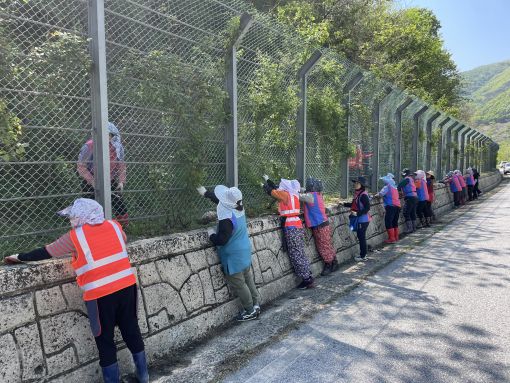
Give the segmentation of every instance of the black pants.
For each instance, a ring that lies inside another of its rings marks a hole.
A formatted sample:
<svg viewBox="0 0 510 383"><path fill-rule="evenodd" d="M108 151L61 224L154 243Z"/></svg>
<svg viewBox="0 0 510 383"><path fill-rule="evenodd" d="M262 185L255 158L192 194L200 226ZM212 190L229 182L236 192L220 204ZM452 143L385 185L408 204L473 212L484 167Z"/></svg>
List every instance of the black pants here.
<svg viewBox="0 0 510 383"><path fill-rule="evenodd" d="M426 201L425 213L425 217L429 218L433 217L432 204L432 202L428 201Z"/></svg>
<svg viewBox="0 0 510 383"><path fill-rule="evenodd" d="M137 286L133 285L108 295L97 299L98 310L101 327L101 332L99 336L95 337L96 344L99 352L100 366L105 367L113 364L117 362L117 349L114 340L114 329L116 325L119 327L122 337L131 353L135 354L144 350L144 346L137 318Z"/></svg>
<svg viewBox="0 0 510 383"><path fill-rule="evenodd" d="M418 202L416 211L418 218L422 219L427 216L426 215L427 202L425 199L424 201L420 201Z"/></svg>
<svg viewBox="0 0 510 383"><path fill-rule="evenodd" d="M405 221L415 221L416 219L416 211L418 199L417 197L405 197L404 199L405 203L403 211L403 216L404 214Z"/></svg>
<svg viewBox="0 0 510 383"><path fill-rule="evenodd" d="M479 188L479 182L476 182L473 188L473 198L475 199L479 198L478 197L481 193L480 189Z"/></svg>
<svg viewBox="0 0 510 383"><path fill-rule="evenodd" d="M367 252L366 232L369 225L369 221L364 223L359 223L358 225L357 236L359 241L360 249L360 257L363 258L366 256Z"/></svg>
<svg viewBox="0 0 510 383"><path fill-rule="evenodd" d="M122 194L116 191L118 187L117 183L114 181L112 181L111 186L112 193L111 196L112 210L113 216L118 217L123 216L127 214L127 208ZM87 198L95 199L95 192L93 187L83 180L82 183L82 189L83 193L85 193L84 197Z"/></svg>
<svg viewBox="0 0 510 383"><path fill-rule="evenodd" d="M460 191L458 191L453 193L454 195L454 206L460 206L461 200L461 194L462 192Z"/></svg>
<svg viewBox="0 0 510 383"><path fill-rule="evenodd" d="M474 199L473 194L473 187L472 185L469 185L467 186L468 200L471 201Z"/></svg>
<svg viewBox="0 0 510 383"><path fill-rule="evenodd" d="M386 229L398 228L398 223L400 208L396 206L386 206L385 209L385 225Z"/></svg>

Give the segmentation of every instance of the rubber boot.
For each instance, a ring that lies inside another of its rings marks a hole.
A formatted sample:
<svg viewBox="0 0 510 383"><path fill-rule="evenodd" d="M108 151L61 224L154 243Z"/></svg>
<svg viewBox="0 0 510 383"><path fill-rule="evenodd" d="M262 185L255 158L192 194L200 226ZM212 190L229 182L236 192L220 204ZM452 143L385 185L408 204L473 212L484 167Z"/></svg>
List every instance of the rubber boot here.
<svg viewBox="0 0 510 383"><path fill-rule="evenodd" d="M334 259L331 264L331 271L334 272L338 270L339 269L339 265L337 259Z"/></svg>
<svg viewBox="0 0 510 383"><path fill-rule="evenodd" d="M118 363L115 363L111 365L106 367L102 367L102 369L103 379L104 383L119 383L120 379L120 374L119 367Z"/></svg>
<svg viewBox="0 0 510 383"><path fill-rule="evenodd" d="M409 234L413 232L413 226L412 221L408 220L410 221L405 221L406 229L406 234Z"/></svg>
<svg viewBox="0 0 510 383"><path fill-rule="evenodd" d="M136 377L140 383L148 383L149 381L149 377L146 359L146 355L144 350L140 352L135 354L132 354L136 370Z"/></svg>
<svg viewBox="0 0 510 383"><path fill-rule="evenodd" d="M410 222L412 222L412 230L414 233L417 229L417 227L416 220Z"/></svg>
<svg viewBox="0 0 510 383"><path fill-rule="evenodd" d="M398 242L399 240L399 228L397 227L393 229L394 231L394 236L395 242Z"/></svg>
<svg viewBox="0 0 510 383"><path fill-rule="evenodd" d="M385 243L393 243L395 242L394 235L394 229L392 228L388 229L387 228L388 239L383 242Z"/></svg>

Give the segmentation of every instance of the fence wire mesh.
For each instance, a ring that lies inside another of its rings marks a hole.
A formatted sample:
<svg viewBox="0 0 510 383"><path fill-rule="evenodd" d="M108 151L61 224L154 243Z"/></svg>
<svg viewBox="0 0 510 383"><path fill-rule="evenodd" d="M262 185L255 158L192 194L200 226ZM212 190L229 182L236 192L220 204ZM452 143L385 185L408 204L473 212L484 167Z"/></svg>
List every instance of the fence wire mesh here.
<svg viewBox="0 0 510 383"><path fill-rule="evenodd" d="M243 0L104 0L108 120L120 130L121 149L114 137L110 146L110 166L113 216L128 222L127 233L135 237L155 235L193 227L202 214L212 207L193 190L199 183L209 187L227 181L227 145L233 117L226 85L229 70L230 50L239 30L241 16L247 12L254 20L240 41L236 54L239 182L250 215L267 211L269 199L260 188L260 176L265 173L276 179L296 177L297 113L301 101L298 72L318 48L322 57L307 75L307 116L305 174L323 179L326 193L337 194L348 177L365 176L369 180L391 172L397 175L395 150L400 150L402 167L411 167L413 155L417 155L419 168L425 168L428 141L426 128L427 120L436 112L432 107L420 116L417 153L412 152L414 114L425 104L416 98L402 113L401 148L396 147L396 110L410 95L375 77L331 50L313 46L266 15L259 14ZM94 65L91 54L89 22L89 0L0 0L0 255L22 251L47 243L66 230L67 224L54 213L81 196L95 197L93 146L94 141L92 99L94 92L91 76ZM494 162L494 153L465 140L465 152L470 151L472 160L490 170L489 162ZM431 169L436 169L437 149L442 133L439 128L442 116L433 122L431 139ZM347 159L348 174L342 172L342 162Z"/></svg>

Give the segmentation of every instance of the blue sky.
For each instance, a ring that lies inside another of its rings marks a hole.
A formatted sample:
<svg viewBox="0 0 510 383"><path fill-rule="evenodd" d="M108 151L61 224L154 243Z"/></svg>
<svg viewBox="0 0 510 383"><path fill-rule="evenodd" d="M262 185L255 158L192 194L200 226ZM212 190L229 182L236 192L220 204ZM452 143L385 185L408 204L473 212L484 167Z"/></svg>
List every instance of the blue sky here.
<svg viewBox="0 0 510 383"><path fill-rule="evenodd" d="M503 61L510 60L510 0L396 0L402 6L417 6L431 9L441 22L441 33L446 47L451 54L460 71L466 71L482 65Z"/></svg>

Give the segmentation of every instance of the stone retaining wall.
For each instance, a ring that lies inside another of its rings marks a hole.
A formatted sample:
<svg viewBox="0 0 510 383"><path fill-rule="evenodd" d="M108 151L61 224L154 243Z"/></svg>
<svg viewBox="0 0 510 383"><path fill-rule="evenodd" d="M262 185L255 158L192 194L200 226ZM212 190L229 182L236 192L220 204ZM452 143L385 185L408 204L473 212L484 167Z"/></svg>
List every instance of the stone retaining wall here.
<svg viewBox="0 0 510 383"><path fill-rule="evenodd" d="M29 265L0 267L0 383L41 381L48 382L100 382L100 373L94 339L91 334L85 309L68 260L52 260ZM137 274L140 288L139 307L139 319L149 360L153 361L204 337L212 330L232 320L238 309L238 302L233 299L225 282L215 250L211 248L204 229L185 233L138 241L129 245L129 255ZM265 303L296 287L298 281L292 271L287 254L282 251L280 233L277 216L249 220L249 227L253 250L253 266L255 278ZM337 258L341 263L349 260L359 252L355 237L348 229L348 209L333 207L330 218ZM383 206L376 202L371 209L373 220L367 232L369 245L378 246L385 238ZM452 208L452 196L443 185L437 185L435 209L437 215L442 215ZM311 232L306 233L306 251L311 260L315 276L320 272L322 265L315 249ZM123 373L133 370L129 353L117 334L119 345L119 358ZM487 191L499 184L501 177L499 172L483 175L480 183L482 190Z"/></svg>

